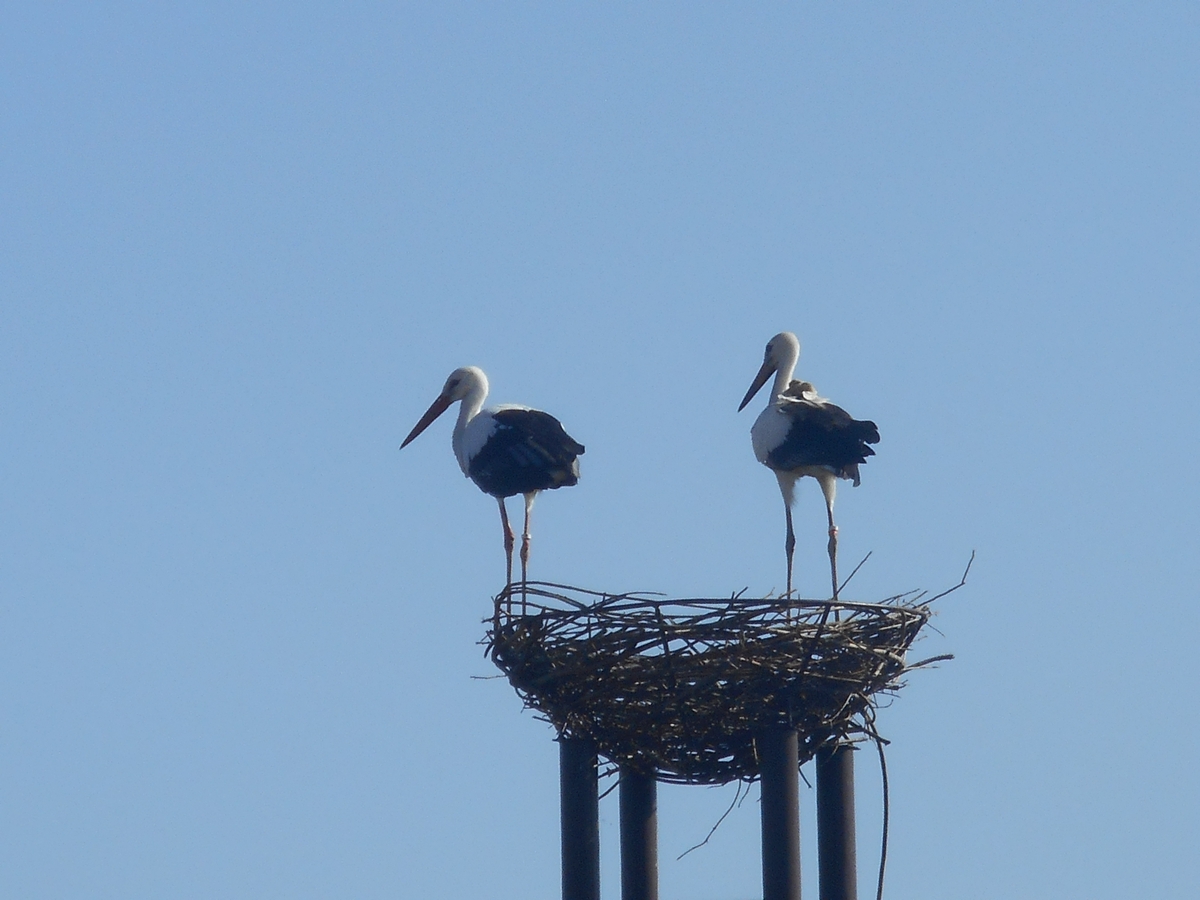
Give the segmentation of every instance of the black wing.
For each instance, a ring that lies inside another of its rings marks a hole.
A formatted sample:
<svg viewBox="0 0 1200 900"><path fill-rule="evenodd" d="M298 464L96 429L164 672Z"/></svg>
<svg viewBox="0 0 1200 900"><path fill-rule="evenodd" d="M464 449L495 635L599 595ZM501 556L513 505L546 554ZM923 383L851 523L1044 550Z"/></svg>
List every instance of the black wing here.
<svg viewBox="0 0 1200 900"><path fill-rule="evenodd" d="M492 414L497 423L496 429L469 463L469 476L483 491L494 496L504 497L577 484L579 476L578 458L586 449L567 434L558 420L549 414L538 410L506 409Z"/></svg>
<svg viewBox="0 0 1200 900"><path fill-rule="evenodd" d="M827 466L840 477L851 478L858 484L858 465L865 462L875 451L868 445L879 442L880 438L876 424L868 420L855 420L842 408L826 402L792 401L782 408L791 420L791 426L784 441L769 454L768 463L773 468L785 471L805 466Z"/></svg>

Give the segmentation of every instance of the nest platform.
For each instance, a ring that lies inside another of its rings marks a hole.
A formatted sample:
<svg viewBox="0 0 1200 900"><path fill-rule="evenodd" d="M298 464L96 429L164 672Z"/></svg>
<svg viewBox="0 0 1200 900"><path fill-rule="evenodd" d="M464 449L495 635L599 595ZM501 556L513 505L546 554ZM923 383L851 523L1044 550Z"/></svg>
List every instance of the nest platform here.
<svg viewBox="0 0 1200 900"><path fill-rule="evenodd" d="M555 726L561 737L593 739L602 757L619 766L656 774L659 780L678 783L720 784L760 777L754 736L765 729L786 727L798 730L801 762L809 760L827 743L873 736L877 698L900 690L904 673L933 660L907 665L905 655L933 614L923 594L899 595L879 604L731 597L724 599L667 599L645 594L604 594L561 585L533 582L510 587L498 595L484 646L526 704Z"/></svg>

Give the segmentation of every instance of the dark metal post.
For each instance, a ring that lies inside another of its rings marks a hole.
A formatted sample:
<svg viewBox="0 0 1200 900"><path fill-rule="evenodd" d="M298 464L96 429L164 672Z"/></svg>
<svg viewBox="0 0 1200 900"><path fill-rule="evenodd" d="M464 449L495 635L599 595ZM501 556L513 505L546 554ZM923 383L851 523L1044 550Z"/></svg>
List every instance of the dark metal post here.
<svg viewBox="0 0 1200 900"><path fill-rule="evenodd" d="M560 745L561 848L562 856L562 900L599 900L600 893L598 793L598 762L595 742L587 739L561 738Z"/></svg>
<svg viewBox="0 0 1200 900"><path fill-rule="evenodd" d="M756 739L761 775L761 799L764 900L801 900L798 771L798 738L795 730L779 728L757 733Z"/></svg>
<svg viewBox="0 0 1200 900"><path fill-rule="evenodd" d="M657 823L657 781L655 775L621 769L619 790L621 862L621 900L658 900Z"/></svg>
<svg viewBox="0 0 1200 900"><path fill-rule="evenodd" d="M857 890L853 747L844 744L824 747L816 754L816 789L819 867L819 900L857 900Z"/></svg>

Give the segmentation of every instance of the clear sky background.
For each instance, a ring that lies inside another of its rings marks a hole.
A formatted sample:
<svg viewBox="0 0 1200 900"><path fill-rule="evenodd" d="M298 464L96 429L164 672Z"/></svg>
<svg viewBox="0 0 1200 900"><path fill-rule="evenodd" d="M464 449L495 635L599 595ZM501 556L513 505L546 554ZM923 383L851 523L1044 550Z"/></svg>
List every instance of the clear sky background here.
<svg viewBox="0 0 1200 900"><path fill-rule="evenodd" d="M1194 898L1200 894L1200 723L1195 701L1199 579L1196 385L1200 328L1200 9L1190 3L606 4L9 3L0 27L0 894L12 898L550 898L558 891L557 748L550 728L526 711L477 646L504 567L496 505L461 476L449 449L450 415L400 454L397 446L456 365L483 366L497 400L549 409L587 446L581 486L544 495L535 511L532 575L595 589L709 596L781 588L784 519L774 478L753 460L747 431L765 398L735 413L772 334L793 329L803 341L800 375L883 433L860 488L839 495L843 567L875 551L847 594L864 601L956 583L972 550L979 554L967 587L944 600L921 655L954 652L955 661L917 676L879 719L889 750L893 813L888 898ZM760 895L757 787L704 848L677 862L731 803L734 788L663 788L660 792L663 900L744 900ZM798 584L810 596L826 589L824 510L812 483L799 492ZM873 897L881 798L873 755L859 755L860 884ZM602 804L604 890L617 897L616 794ZM806 890L816 896L812 791L802 787Z"/></svg>

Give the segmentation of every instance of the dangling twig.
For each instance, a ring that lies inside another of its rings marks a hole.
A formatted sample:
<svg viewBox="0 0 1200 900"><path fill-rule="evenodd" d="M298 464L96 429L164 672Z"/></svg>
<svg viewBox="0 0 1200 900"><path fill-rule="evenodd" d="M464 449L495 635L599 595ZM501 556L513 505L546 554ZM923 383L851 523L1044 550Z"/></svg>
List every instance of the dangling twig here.
<svg viewBox="0 0 1200 900"><path fill-rule="evenodd" d="M884 741L872 727L872 736L877 747L881 770L883 803L883 817L880 862L878 876L876 900L882 900L888 846L890 806L888 777L885 756L883 747Z"/></svg>
<svg viewBox="0 0 1200 900"><path fill-rule="evenodd" d="M738 803L742 793L743 787L743 782L738 781L736 794L728 809L722 815L712 827L704 839L699 843L691 847L676 858L678 861L695 850L707 844L717 829Z"/></svg>

